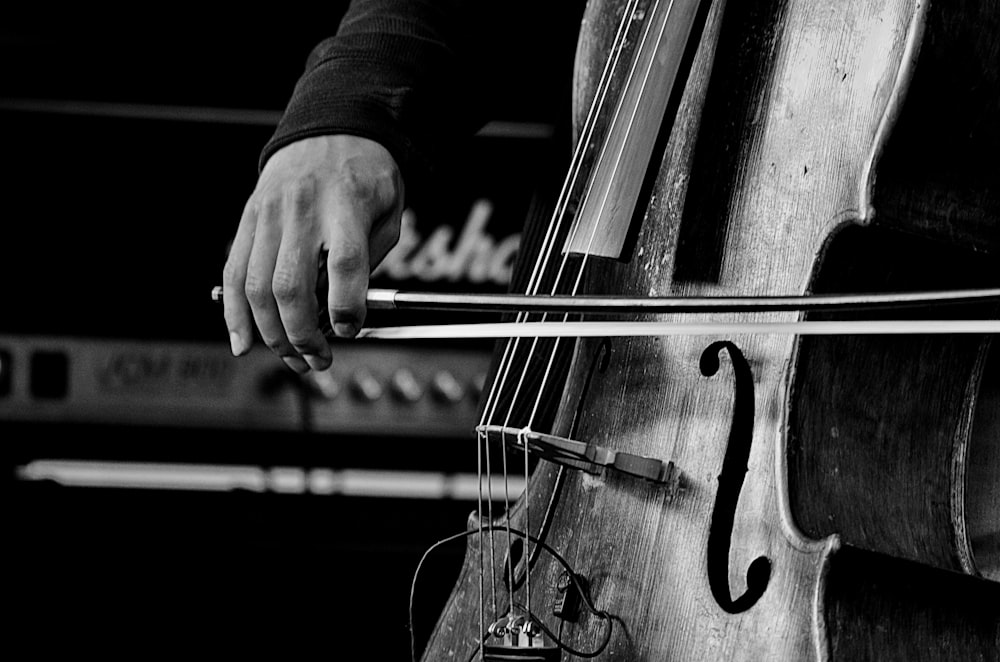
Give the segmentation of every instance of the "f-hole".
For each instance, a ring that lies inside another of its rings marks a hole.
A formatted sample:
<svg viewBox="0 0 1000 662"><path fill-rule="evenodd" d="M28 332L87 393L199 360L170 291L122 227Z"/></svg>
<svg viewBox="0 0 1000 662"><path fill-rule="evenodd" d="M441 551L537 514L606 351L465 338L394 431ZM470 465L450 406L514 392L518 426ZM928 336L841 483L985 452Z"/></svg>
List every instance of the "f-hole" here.
<svg viewBox="0 0 1000 662"><path fill-rule="evenodd" d="M747 470L752 441L755 402L753 376L749 364L736 345L728 341L717 341L705 349L700 360L700 370L704 376L711 377L718 372L720 365L719 356L724 349L729 354L734 370L734 404L731 427L714 506L707 545L707 572L713 597L726 612L733 614L744 612L754 605L762 595L768 584L771 568L771 560L761 555L749 565L746 576L747 591L734 600L729 585L729 554L737 504Z"/></svg>

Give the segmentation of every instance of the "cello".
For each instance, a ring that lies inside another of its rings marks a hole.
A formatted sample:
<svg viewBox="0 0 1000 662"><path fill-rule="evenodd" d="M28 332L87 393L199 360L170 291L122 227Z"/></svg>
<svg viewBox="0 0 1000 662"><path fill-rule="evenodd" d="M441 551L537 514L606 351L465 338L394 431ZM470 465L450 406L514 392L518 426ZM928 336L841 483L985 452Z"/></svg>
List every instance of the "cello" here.
<svg viewBox="0 0 1000 662"><path fill-rule="evenodd" d="M466 561L423 654L423 660L996 660L1000 652L1000 592L996 562L997 406L999 353L988 334L796 336L752 331L764 312L698 312L682 321L728 322L746 329L717 335L515 338L499 343L477 433L481 472L527 477L524 493L501 514L482 504L468 521ZM578 48L574 100L577 147L549 226L537 231L520 267L527 294L706 297L802 295L997 286L1000 216L995 162L998 110L997 2L929 3L924 0L752 1L590 0ZM997 311L982 304L947 307L933 315L957 319ZM575 313L523 313L515 321L572 322L582 318ZM826 312L781 311L769 319L792 323L826 319ZM851 318L877 325L884 311L859 310ZM680 315L637 313L638 320L680 321ZM956 94L943 104L942 87Z"/></svg>

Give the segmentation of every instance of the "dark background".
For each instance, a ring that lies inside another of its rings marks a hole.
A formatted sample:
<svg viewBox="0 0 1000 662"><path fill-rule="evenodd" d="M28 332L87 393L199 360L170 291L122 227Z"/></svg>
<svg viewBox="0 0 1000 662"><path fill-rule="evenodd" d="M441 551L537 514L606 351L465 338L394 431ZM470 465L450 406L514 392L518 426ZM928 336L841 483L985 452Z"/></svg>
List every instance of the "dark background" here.
<svg viewBox="0 0 1000 662"><path fill-rule="evenodd" d="M273 129L266 124L183 119L177 107L280 112L313 45L332 31L343 6L334 2L321 8L272 6L224 14L173 5L120 12L25 10L6 14L0 32L0 178L4 198L0 251L0 334L109 340L227 342L221 312L206 294L219 279L228 241L256 178L258 153ZM211 493L69 488L17 481L13 468L35 457L438 470L474 469L474 446L461 459L390 439L265 432L0 420L5 472L5 545L9 553L4 595L10 642L35 654L59 652L139 659L162 653L190 656L210 652L226 658L269 651L282 659L311 650L333 659L404 659L408 658L407 601L415 565L430 543L461 530L474 503L245 493ZM580 13L560 3L489 3L475 26L494 58L481 69L501 93L491 119L557 125L568 119L571 65ZM468 149L486 164L473 183L459 161L447 186L504 190L509 174L520 172L522 185L540 177L537 158L518 158L519 138L472 139ZM434 622L463 556L461 541L431 558L416 588L416 634L422 642ZM524 213L527 189L509 193L508 217ZM148 118L149 108L164 110L164 119Z"/></svg>
<svg viewBox="0 0 1000 662"><path fill-rule="evenodd" d="M188 108L281 112L313 46L334 30L344 3L330 3L320 10L299 7L295 16L209 13L182 10L134 15L79 13L9 15L0 29L0 129L5 150L0 172L5 192L3 246L0 275L9 312L0 323L0 332L63 333L108 336L219 339L225 337L220 313L205 296L205 285L217 283L242 207L256 180L258 156L274 127L218 121L153 121L140 116L151 108L182 118ZM580 12L530 3L482 3L469 30L481 33L482 77L468 84L494 90L487 119L563 126L569 119L572 58ZM447 199L471 185L504 186L503 177L538 166L535 157L492 161L493 171L471 182L465 162L469 153L456 152L455 170L442 172L425 198ZM510 148L496 139L470 143L469 151ZM69 112L37 112L38 107ZM569 151L561 135L559 149ZM122 116L108 116L108 107Z"/></svg>

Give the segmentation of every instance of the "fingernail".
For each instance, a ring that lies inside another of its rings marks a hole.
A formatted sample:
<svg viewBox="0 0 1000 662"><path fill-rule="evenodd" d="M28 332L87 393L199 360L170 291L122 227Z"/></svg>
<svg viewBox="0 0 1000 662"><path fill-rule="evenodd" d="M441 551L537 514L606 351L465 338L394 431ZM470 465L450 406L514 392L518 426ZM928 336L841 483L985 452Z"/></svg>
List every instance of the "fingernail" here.
<svg viewBox="0 0 1000 662"><path fill-rule="evenodd" d="M334 325L334 332L338 337L353 338L357 333L357 329L353 324L340 322Z"/></svg>
<svg viewBox="0 0 1000 662"><path fill-rule="evenodd" d="M331 357L325 357L317 355L307 354L303 354L302 356L308 364L313 370L322 371L329 367L332 361Z"/></svg>
<svg viewBox="0 0 1000 662"><path fill-rule="evenodd" d="M298 357L283 357L283 359L288 366L297 373L303 374L309 371L309 366L305 361Z"/></svg>
<svg viewBox="0 0 1000 662"><path fill-rule="evenodd" d="M230 333L231 350L234 356L238 356L242 354L244 350L243 341L239 334L235 332Z"/></svg>

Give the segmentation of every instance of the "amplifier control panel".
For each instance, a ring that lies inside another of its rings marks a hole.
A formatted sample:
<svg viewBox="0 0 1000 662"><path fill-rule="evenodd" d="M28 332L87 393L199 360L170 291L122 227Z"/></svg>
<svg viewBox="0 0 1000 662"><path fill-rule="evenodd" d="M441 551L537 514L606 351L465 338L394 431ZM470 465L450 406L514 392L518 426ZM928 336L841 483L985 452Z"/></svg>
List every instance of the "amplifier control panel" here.
<svg viewBox="0 0 1000 662"><path fill-rule="evenodd" d="M439 437L469 437L475 424L478 404L490 358L488 350L433 346L412 347L377 341L347 341L334 346L334 363L330 369L301 376L290 370L267 349L259 345L244 357L234 359L225 343L162 342L25 335L0 335L0 420L95 423L240 429L275 429L357 434Z"/></svg>

